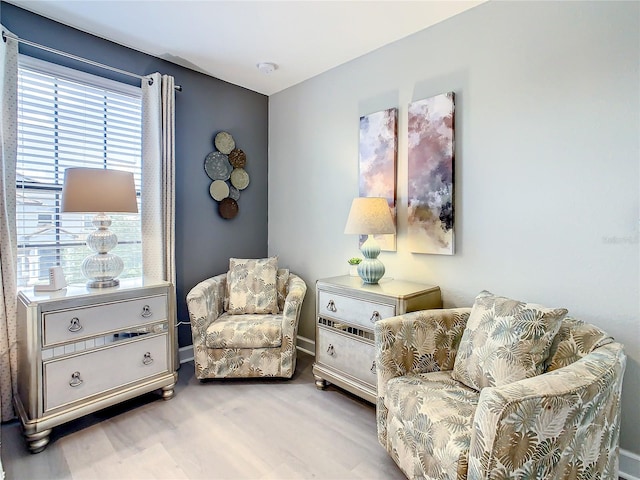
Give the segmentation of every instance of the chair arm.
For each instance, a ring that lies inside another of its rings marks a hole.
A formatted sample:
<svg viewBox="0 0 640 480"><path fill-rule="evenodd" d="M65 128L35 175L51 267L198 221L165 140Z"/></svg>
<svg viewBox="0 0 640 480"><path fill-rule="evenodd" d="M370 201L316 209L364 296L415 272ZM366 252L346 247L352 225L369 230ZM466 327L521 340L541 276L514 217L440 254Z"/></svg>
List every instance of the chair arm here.
<svg viewBox="0 0 640 480"><path fill-rule="evenodd" d="M489 387L482 389L474 419L470 447L468 479L511 478L617 478L620 417L620 397L626 360L621 343L612 343L601 347L568 366L534 377L498 387Z"/></svg>
<svg viewBox="0 0 640 480"><path fill-rule="evenodd" d="M422 373L452 369L461 337L470 313L470 308L423 310L384 319L376 322L374 328L376 351L376 366L378 374L378 392L384 394L386 384L391 378L411 373Z"/></svg>
<svg viewBox="0 0 640 480"><path fill-rule="evenodd" d="M204 344L207 328L212 323L223 313L224 298L226 294L226 283L227 273L212 277L201 282L194 286L187 295L187 304L192 331L193 341L194 345L199 344Z"/></svg>
<svg viewBox="0 0 640 480"><path fill-rule="evenodd" d="M453 309L422 310L384 319L376 322L374 328L376 356L375 360L377 375L377 420L379 441L386 447L386 421L387 411L384 401L387 383L390 379L410 373L422 373L452 369L459 344L471 310L470 308L457 308Z"/></svg>
<svg viewBox="0 0 640 480"><path fill-rule="evenodd" d="M287 294L283 309L283 335L289 336L295 344L300 312L307 289L306 283L297 275L290 273L287 285Z"/></svg>

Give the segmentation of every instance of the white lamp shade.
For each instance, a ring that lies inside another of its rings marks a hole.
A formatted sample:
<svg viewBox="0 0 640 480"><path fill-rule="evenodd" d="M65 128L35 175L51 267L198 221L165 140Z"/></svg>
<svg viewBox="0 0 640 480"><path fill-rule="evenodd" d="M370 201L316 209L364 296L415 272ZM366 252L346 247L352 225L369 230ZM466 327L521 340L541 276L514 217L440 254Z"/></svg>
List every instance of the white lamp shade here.
<svg viewBox="0 0 640 480"><path fill-rule="evenodd" d="M66 168L62 194L61 211L83 213L93 212L116 213L137 213L138 211L134 179L133 174L125 171L89 168Z"/></svg>
<svg viewBox="0 0 640 480"><path fill-rule="evenodd" d="M345 228L344 234L394 234L396 231L391 214L387 199L379 197L360 197L353 200Z"/></svg>

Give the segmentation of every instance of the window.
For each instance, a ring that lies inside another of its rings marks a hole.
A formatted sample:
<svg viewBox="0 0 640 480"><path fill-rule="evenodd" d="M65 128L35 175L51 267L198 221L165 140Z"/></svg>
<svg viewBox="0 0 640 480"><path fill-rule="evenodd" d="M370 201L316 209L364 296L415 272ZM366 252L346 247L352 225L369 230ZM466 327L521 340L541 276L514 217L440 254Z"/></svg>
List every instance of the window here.
<svg viewBox="0 0 640 480"><path fill-rule="evenodd" d="M79 269L84 258L92 253L85 244L86 236L96 228L92 224L93 214L60 214L60 201L65 168L72 167L111 168L133 172L139 199L141 170L141 89L33 59L22 55L19 62L18 98L17 217L18 257L18 286L28 286L48 278L48 269L52 266L61 265L69 283L81 283L85 281ZM112 251L124 259L125 269L119 278L139 276L142 272L140 214L113 214L111 229L118 235L118 246Z"/></svg>

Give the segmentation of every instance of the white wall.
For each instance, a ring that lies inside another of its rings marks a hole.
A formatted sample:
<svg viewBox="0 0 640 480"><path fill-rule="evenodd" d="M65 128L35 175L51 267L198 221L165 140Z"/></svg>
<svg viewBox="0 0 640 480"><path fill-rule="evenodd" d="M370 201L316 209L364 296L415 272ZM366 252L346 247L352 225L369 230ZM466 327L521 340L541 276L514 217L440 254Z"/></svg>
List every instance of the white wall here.
<svg viewBox="0 0 640 480"><path fill-rule="evenodd" d="M371 53L270 97L269 140L269 251L305 279L310 286L299 334L314 338L314 282L319 278L347 273L346 259L358 254L356 237L342 234L352 198L358 195L358 117L394 106L399 107L398 196L398 251L380 254L388 276L441 285L446 306L469 306L482 288L523 300L568 308L573 315L602 327L624 343L629 357L623 392L622 448L640 453L640 371L639 226L640 84L640 2L489 2L433 27ZM455 256L413 254L408 251L406 234L407 174L407 104L448 90L456 93Z"/></svg>

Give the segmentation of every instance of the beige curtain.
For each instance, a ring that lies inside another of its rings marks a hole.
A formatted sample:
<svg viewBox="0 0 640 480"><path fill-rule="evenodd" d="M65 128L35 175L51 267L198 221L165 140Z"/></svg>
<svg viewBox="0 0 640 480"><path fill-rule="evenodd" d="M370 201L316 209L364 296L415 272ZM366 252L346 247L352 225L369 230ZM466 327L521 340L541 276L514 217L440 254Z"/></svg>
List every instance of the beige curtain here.
<svg viewBox="0 0 640 480"><path fill-rule="evenodd" d="M16 183L17 131L17 80L18 44L16 40L7 36L5 41L0 40L0 165L3 173L0 179L0 275L1 279L0 290L0 405L2 422L14 417L12 398L17 386L16 317L17 283ZM3 32L9 33L1 26Z"/></svg>
<svg viewBox="0 0 640 480"><path fill-rule="evenodd" d="M141 209L143 256L143 275L150 279L171 281L175 286L175 150L174 144L175 130L175 82L173 77L156 73L147 76L152 81L142 80L143 104L142 174Z"/></svg>

